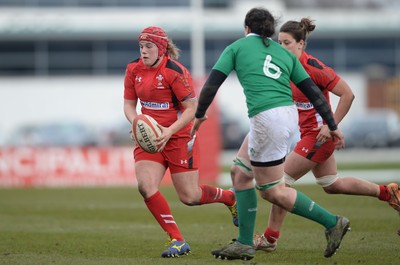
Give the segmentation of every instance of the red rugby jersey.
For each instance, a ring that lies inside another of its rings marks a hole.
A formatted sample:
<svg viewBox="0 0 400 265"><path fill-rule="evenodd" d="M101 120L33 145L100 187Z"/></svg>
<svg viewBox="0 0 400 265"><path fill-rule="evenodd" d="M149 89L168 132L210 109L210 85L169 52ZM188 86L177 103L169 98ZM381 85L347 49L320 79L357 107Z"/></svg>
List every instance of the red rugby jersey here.
<svg viewBox="0 0 400 265"><path fill-rule="evenodd" d="M144 65L141 58L132 62L127 65L124 83L124 99L131 100L140 100L141 108L141 113L152 116L161 126L168 127L176 121L184 109L181 103L182 101L196 97L193 82L190 73L182 64L166 56L157 68L151 68ZM190 123L172 136L172 138L189 135L192 124Z"/></svg>
<svg viewBox="0 0 400 265"><path fill-rule="evenodd" d="M320 61L316 58L310 55L305 52L303 52L299 60L316 85L318 86L324 95L330 105L329 91L330 91L334 88L340 79L340 78L333 69L327 66ZM298 110L299 116L299 124L301 135L303 135L313 129L321 126L325 123L322 118L314 108L312 104L304 94L292 83L291 84L292 91L294 103L296 104Z"/></svg>

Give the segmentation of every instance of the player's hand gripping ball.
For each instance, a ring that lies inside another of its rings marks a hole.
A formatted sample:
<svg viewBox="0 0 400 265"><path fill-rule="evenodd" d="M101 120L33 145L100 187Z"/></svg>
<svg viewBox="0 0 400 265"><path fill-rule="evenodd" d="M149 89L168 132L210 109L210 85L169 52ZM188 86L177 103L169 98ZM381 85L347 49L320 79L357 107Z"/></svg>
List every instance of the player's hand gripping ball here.
<svg viewBox="0 0 400 265"><path fill-rule="evenodd" d="M162 134L161 130L157 125L158 123L151 116L144 114L140 114L133 120L132 125L132 130L133 136L137 144L145 151L149 153L154 153L158 152L157 143L156 139Z"/></svg>

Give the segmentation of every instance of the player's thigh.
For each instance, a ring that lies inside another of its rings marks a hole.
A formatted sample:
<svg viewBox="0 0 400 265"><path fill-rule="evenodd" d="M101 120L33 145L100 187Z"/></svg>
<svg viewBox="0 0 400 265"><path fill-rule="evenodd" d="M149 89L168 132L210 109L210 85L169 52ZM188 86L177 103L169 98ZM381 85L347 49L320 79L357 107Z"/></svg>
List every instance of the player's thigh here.
<svg viewBox="0 0 400 265"><path fill-rule="evenodd" d="M180 199L184 201L189 200L196 200L201 198L201 189L199 188L198 179L198 170L191 170L193 171L189 171L176 173L171 174L171 178L176 191Z"/></svg>
<svg viewBox="0 0 400 265"><path fill-rule="evenodd" d="M138 183L138 187L141 192L145 197L149 197L157 191L166 170L165 166L158 162L147 160L141 160L135 162L135 168L136 178Z"/></svg>
<svg viewBox="0 0 400 265"><path fill-rule="evenodd" d="M281 164L273 166L253 166L252 168L255 178L257 185L263 185L278 181L279 180L283 178L284 170L284 165L282 162Z"/></svg>
<svg viewBox="0 0 400 265"><path fill-rule="evenodd" d="M248 152L248 142L249 134L247 134L242 143L238 151L236 156L246 160L246 161L250 161L250 158Z"/></svg>
<svg viewBox="0 0 400 265"><path fill-rule="evenodd" d="M297 180L303 176L311 170L318 164L314 162L295 152L292 152L287 158L285 162L284 169L285 173L291 177Z"/></svg>
<svg viewBox="0 0 400 265"><path fill-rule="evenodd" d="M314 167L312 171L315 177L318 178L330 175L336 175L337 173L337 167L336 160L333 154L328 158L328 159Z"/></svg>

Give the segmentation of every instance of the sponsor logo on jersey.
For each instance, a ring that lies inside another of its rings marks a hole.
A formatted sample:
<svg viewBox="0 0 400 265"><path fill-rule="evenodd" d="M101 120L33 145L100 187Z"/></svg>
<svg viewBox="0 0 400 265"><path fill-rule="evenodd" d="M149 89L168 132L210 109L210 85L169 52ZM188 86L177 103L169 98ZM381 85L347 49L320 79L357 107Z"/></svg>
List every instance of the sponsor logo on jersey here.
<svg viewBox="0 0 400 265"><path fill-rule="evenodd" d="M296 102L295 100L296 107L299 109L307 110L312 109L314 108L312 103L308 102Z"/></svg>
<svg viewBox="0 0 400 265"><path fill-rule="evenodd" d="M142 77L138 76L136 76L135 79L136 82L140 83L142 81Z"/></svg>
<svg viewBox="0 0 400 265"><path fill-rule="evenodd" d="M147 102L141 101L141 105L145 108L150 109L169 109L169 102L164 102L160 103L156 102Z"/></svg>

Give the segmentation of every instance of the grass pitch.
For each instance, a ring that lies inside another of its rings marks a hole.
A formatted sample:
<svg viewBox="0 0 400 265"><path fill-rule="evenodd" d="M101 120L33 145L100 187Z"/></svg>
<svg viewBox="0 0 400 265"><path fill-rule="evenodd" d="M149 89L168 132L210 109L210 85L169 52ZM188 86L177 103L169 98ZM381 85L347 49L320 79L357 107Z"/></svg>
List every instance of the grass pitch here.
<svg viewBox="0 0 400 265"><path fill-rule="evenodd" d="M145 265L164 264L188 264L193 265L220 264L313 264L317 265L330 264L399 264L400 256L400 238L396 233L400 226L400 217L392 208L374 198L339 195L326 195L318 185L296 187L334 213L346 216L350 219L352 229L344 238L341 249L331 258L324 258L323 254L326 244L323 227L311 221L289 214L282 230L277 250L273 253L258 252L252 261L226 261L216 260L210 253L211 249L222 246L237 236L237 228L232 225L229 211L225 206L218 204L190 207L180 204L173 188L165 187L161 190L169 202L176 220L185 238L193 249L191 255L173 259L164 259L159 256L164 249L166 236L147 209L136 188L93 188L71 189L0 189L0 264L97 264L141 264ZM269 204L259 199L256 233L262 232L267 222L269 209Z"/></svg>

